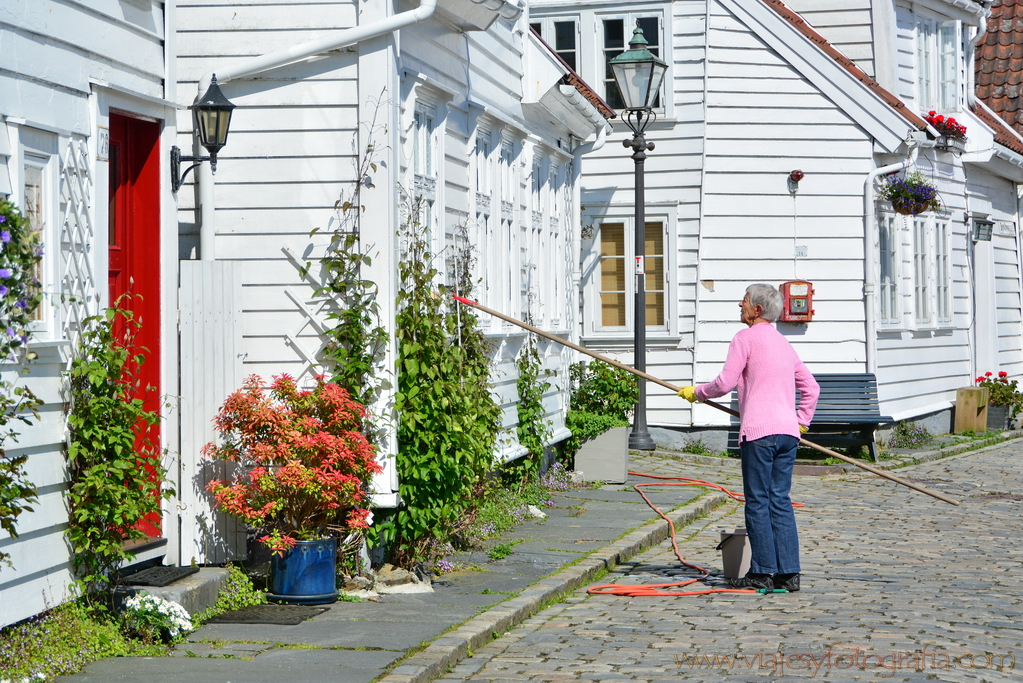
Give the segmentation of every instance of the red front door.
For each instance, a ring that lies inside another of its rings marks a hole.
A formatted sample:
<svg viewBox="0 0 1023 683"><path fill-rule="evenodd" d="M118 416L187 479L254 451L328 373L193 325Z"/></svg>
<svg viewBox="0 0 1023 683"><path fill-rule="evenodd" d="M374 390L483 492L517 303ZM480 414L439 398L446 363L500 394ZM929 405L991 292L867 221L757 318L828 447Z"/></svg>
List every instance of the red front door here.
<svg viewBox="0 0 1023 683"><path fill-rule="evenodd" d="M143 399L145 410L160 411L160 180L159 145L161 123L110 113L109 187L109 267L108 274L110 305L130 309L141 326L133 343L144 356L138 397ZM148 427L140 425L139 446L146 438L156 448L146 449L159 456L160 434L158 425ZM160 515L155 515L138 526L150 536L160 536Z"/></svg>

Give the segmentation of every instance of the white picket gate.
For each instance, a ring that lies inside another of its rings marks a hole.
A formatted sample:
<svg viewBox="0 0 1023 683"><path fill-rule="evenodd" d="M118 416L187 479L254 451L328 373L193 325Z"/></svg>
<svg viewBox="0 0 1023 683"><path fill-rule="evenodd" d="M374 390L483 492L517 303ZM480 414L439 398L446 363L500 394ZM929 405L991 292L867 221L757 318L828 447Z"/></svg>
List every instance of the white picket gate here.
<svg viewBox="0 0 1023 683"><path fill-rule="evenodd" d="M181 452L177 504L180 535L180 556L182 565L195 561L199 563L219 563L245 556L245 528L234 519L212 510L205 486L211 479L224 479L228 473L224 463L206 461L200 454L202 446L215 438L212 420L227 396L240 387L243 377L239 318L241 310L241 274L232 261L181 261L179 294L180 328Z"/></svg>

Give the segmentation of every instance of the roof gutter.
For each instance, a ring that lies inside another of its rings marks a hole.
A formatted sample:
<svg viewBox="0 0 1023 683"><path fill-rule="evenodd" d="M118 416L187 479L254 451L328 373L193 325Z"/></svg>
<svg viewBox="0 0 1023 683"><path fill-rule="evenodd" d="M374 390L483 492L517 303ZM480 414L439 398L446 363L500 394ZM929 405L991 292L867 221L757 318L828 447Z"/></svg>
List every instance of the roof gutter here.
<svg viewBox="0 0 1023 683"><path fill-rule="evenodd" d="M874 184L878 177L904 170L915 163L919 149L919 142L913 138L908 158L900 162L875 169L867 174L864 184L864 289L865 321L865 352L866 372L876 375L877 369L876 346L877 324L877 303L875 287L876 272L875 265L876 217L875 203L876 197Z"/></svg>
<svg viewBox="0 0 1023 683"><path fill-rule="evenodd" d="M198 83L197 93L200 97L208 88L214 73L221 84L237 78L248 76L295 62L319 54L349 46L423 22L432 16L439 0L421 0L421 4L415 9L397 14L367 25L349 28L327 37L303 43L274 52L232 63L205 74ZM209 164L201 164L198 169L200 212L200 259L211 262L215 257L215 222L214 177Z"/></svg>

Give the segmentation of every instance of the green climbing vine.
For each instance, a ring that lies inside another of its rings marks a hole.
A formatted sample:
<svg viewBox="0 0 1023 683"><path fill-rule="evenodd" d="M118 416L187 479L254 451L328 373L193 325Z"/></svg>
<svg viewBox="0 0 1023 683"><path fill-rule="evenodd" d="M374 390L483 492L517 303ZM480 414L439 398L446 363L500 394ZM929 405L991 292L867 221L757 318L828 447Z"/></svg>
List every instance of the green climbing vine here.
<svg viewBox="0 0 1023 683"><path fill-rule="evenodd" d="M396 461L402 505L374 527L375 540L388 546L392 559L400 566L409 567L427 558L431 547L450 533L460 514L470 506L473 492L493 466L501 412L491 393L489 346L474 312L453 303L449 297L452 287L438 284L439 275L430 245L430 228L423 218L427 207L419 200L406 198L401 232L402 252L399 264L400 285L397 300L396 326L398 385L395 404L398 414L398 452ZM454 289L467 298L472 296L472 249L463 238L451 257L454 264Z"/></svg>
<svg viewBox="0 0 1023 683"><path fill-rule="evenodd" d="M33 231L29 222L12 203L0 199L0 361L20 374L28 372L23 363L35 356L26 347L29 337L28 329L34 313L43 299L36 273L42 254L37 232ZM6 444L17 441L18 432L8 426L16 420L29 425L39 418L38 408L43 404L28 387L19 385L16 379L1 378L0 383L0 527L14 539L18 536L16 524L20 514L33 511L32 505L37 501L35 486L28 480L25 468L29 458L26 454L12 455L6 449ZM10 554L0 551L0 561L10 566Z"/></svg>
<svg viewBox="0 0 1023 683"><path fill-rule="evenodd" d="M150 389L141 385L140 369L144 361L143 350L134 344L140 324L131 311L116 306L85 320L69 373L70 399L68 453L70 474L68 538L73 550L73 568L84 593L102 592L109 584L113 573L123 560L133 559L133 554L123 546L125 541L145 538L147 534L138 527L139 523L160 514L160 497L168 498L174 493L166 482L159 446L149 438L150 428L160 423L159 413L145 409L139 394Z"/></svg>
<svg viewBox="0 0 1023 683"><path fill-rule="evenodd" d="M333 326L325 333L329 339L322 356L330 375L330 381L343 387L360 403L369 406L377 399L381 384L377 367L390 336L379 322L380 309L376 294L376 284L363 276L364 269L372 264L372 260L361 240L361 222L366 209L363 199L363 188L372 187L372 178L377 169L375 136L384 128L377 123L377 106L372 120L362 126L364 144L360 149L355 141L355 181L345 188L335 205L335 222L332 228L330 244L320 261L324 274L324 285L314 293L318 296L330 296L337 304L337 309L327 316ZM319 232L317 227L309 236ZM366 430L369 434L373 430L367 426Z"/></svg>
<svg viewBox="0 0 1023 683"><path fill-rule="evenodd" d="M519 442L526 450L526 454L516 463L506 468L521 485L530 477L539 473L543 452L552 435L552 423L547 417L543 401L544 394L552 385L544 379L550 374L543 367L539 354L537 336L530 331L516 359L518 372L517 389L518 396L517 413L518 420L517 433ZM531 313L525 315L525 322L532 325L533 319Z"/></svg>

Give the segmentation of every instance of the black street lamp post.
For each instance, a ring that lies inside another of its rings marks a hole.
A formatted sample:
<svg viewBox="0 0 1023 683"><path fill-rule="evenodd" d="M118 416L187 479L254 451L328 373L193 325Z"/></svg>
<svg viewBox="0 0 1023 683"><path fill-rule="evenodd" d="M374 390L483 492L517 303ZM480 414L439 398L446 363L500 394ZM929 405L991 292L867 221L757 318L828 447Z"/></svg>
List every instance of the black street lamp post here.
<svg viewBox="0 0 1023 683"><path fill-rule="evenodd" d="M645 270L644 266L646 227L645 222L645 183L644 179L646 152L654 149L654 144L645 140L644 131L656 117L653 107L668 65L649 51L641 28L637 25L628 50L611 60L611 68L626 106L624 120L634 134L632 138L624 140L622 145L633 150L632 158L635 166L635 215L634 228L635 262L634 353L633 368L646 371L646 313ZM629 449L654 450L655 443L648 431L646 417L646 380L637 376L638 398L635 408L633 424L629 439Z"/></svg>

